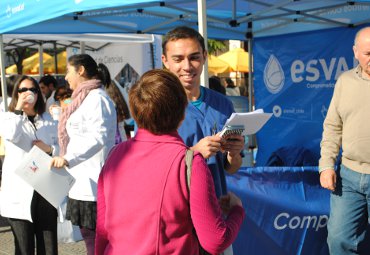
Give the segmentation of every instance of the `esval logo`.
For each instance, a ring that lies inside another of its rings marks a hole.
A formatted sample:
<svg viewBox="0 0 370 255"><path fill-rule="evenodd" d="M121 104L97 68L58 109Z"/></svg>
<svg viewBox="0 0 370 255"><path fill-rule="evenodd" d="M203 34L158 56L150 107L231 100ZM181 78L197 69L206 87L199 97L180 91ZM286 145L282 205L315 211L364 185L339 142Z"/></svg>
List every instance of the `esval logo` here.
<svg viewBox="0 0 370 255"><path fill-rule="evenodd" d="M264 82L266 87L270 93L274 94L278 93L282 89L284 85L285 77L284 72L277 58L273 55L271 55L265 67L264 72Z"/></svg>
<svg viewBox="0 0 370 255"><path fill-rule="evenodd" d="M9 5L7 6L6 13L6 17L9 18L13 15L11 14L15 14L24 10L25 6L25 3L22 3L14 7L12 7Z"/></svg>

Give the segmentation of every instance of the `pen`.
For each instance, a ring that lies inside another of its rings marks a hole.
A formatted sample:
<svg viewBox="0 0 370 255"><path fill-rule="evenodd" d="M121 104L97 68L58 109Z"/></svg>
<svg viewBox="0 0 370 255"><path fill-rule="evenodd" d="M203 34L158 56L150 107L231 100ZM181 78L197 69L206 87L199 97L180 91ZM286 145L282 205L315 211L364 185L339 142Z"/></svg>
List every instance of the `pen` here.
<svg viewBox="0 0 370 255"><path fill-rule="evenodd" d="M215 135L217 132L217 124L215 121L212 129L212 135Z"/></svg>

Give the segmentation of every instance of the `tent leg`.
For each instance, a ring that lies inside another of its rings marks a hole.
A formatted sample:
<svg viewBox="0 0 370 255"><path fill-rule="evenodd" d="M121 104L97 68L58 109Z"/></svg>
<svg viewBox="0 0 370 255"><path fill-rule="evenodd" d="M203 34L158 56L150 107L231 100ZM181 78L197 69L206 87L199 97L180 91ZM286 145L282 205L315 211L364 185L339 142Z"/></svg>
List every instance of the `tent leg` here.
<svg viewBox="0 0 370 255"><path fill-rule="evenodd" d="M44 76L44 67L43 62L44 64L43 53L43 46L42 41L39 46L39 78L42 79L40 78Z"/></svg>
<svg viewBox="0 0 370 255"><path fill-rule="evenodd" d="M80 41L80 52L81 54L85 54L85 42L84 41Z"/></svg>
<svg viewBox="0 0 370 255"><path fill-rule="evenodd" d="M197 1L198 7L198 27L199 33L203 36L205 43L205 50L208 51L207 46L208 37L207 30L207 22L206 5L206 1L204 0L199 0ZM208 59L206 56L201 79L201 85L206 86L204 87L209 87L208 82Z"/></svg>
<svg viewBox="0 0 370 255"><path fill-rule="evenodd" d="M247 37L248 43L249 63L248 82L248 86L249 102L248 100L249 106L249 112L253 111L254 106L254 102L253 75L253 50L252 46L253 40L252 26L252 22L248 22L248 26ZM254 166L254 150L257 146L256 138L254 133L254 135L249 135L248 140L248 146L251 151L251 155L253 164Z"/></svg>
<svg viewBox="0 0 370 255"><path fill-rule="evenodd" d="M6 74L5 67L4 52L5 54L4 49L3 36L4 35L0 34L0 59L1 77L1 86L2 96L4 103L4 110L7 111L8 109L7 99L7 95Z"/></svg>

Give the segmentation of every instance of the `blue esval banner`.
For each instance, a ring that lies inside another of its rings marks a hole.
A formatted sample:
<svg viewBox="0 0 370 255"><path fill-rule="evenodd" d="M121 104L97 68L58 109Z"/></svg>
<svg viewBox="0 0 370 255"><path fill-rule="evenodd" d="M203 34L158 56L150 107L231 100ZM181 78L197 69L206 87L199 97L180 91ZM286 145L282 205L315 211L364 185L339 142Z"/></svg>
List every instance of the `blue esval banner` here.
<svg viewBox="0 0 370 255"><path fill-rule="evenodd" d="M322 126L332 95L336 80L341 73L357 65L352 49L355 34L360 28L341 28L312 32L262 38L256 38L254 46L254 77L255 99L256 108L262 108L266 112L272 112L273 116L257 134L258 149L257 156L257 166L265 166L273 152L282 147L292 146L304 148L311 152L317 162L319 157L320 143L322 135Z"/></svg>
<svg viewBox="0 0 370 255"><path fill-rule="evenodd" d="M327 226L330 202L329 203L330 192L320 187L317 167L258 167L256 168L241 168L236 174L227 176L228 189L238 195L242 200L246 215L244 222L236 240L233 244L234 255L259 255L263 254L270 255L329 255L326 241L327 233Z"/></svg>

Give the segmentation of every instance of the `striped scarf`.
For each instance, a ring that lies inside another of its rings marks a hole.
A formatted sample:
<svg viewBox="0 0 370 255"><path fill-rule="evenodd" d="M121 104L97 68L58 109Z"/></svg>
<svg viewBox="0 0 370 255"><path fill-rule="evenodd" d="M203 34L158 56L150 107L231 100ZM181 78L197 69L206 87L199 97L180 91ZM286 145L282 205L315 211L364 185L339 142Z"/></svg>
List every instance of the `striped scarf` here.
<svg viewBox="0 0 370 255"><path fill-rule="evenodd" d="M66 154L67 146L69 142L69 137L66 128L66 123L72 113L77 110L91 90L96 89L101 87L102 85L101 81L96 79L92 79L83 82L79 84L77 88L73 91L72 96L72 103L68 105L66 109L62 111L58 126L58 132L60 152L59 154L62 158Z"/></svg>

